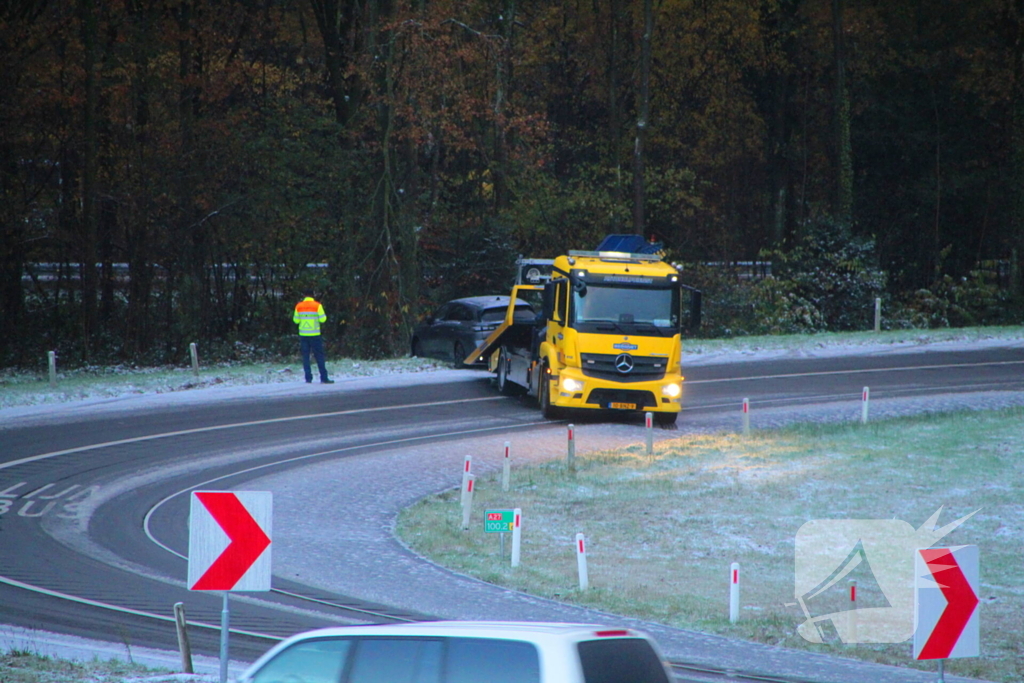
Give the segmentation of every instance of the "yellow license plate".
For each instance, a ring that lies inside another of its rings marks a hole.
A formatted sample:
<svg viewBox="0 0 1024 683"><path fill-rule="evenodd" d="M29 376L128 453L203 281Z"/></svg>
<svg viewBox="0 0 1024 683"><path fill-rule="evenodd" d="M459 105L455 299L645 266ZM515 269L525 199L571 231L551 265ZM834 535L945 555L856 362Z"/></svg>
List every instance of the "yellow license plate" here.
<svg viewBox="0 0 1024 683"><path fill-rule="evenodd" d="M613 402L608 405L611 409L634 410L636 409L636 403Z"/></svg>

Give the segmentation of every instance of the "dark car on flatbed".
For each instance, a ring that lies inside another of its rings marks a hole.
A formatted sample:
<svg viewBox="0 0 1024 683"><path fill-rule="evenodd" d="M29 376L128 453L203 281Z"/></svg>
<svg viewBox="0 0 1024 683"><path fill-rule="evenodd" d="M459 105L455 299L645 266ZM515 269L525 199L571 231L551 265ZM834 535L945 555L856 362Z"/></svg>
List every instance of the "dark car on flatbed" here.
<svg viewBox="0 0 1024 683"><path fill-rule="evenodd" d="M444 304L415 327L411 340L411 355L418 357L428 357L453 361L456 366L461 366L464 359L486 339L504 320L510 299L506 294L455 299ZM514 315L517 320L533 322L537 312L525 301L517 300ZM475 364L485 363L487 359L478 359Z"/></svg>

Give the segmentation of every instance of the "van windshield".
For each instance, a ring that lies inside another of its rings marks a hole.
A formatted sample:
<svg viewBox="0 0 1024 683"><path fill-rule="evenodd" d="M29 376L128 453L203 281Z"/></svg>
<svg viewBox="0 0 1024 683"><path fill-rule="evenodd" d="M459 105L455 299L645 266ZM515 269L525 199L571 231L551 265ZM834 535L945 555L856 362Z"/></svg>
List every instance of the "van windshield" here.
<svg viewBox="0 0 1024 683"><path fill-rule="evenodd" d="M583 671L585 683L621 683L625 681L643 681L643 683L670 683L664 666L649 641L639 638L616 638L585 641L578 643L578 650Z"/></svg>

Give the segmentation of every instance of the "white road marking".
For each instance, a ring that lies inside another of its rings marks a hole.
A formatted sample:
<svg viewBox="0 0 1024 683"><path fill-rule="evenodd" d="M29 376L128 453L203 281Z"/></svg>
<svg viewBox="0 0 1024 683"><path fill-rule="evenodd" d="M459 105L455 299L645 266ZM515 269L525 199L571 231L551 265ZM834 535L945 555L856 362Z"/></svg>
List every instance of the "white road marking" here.
<svg viewBox="0 0 1024 683"><path fill-rule="evenodd" d="M695 384L718 383L750 381L758 381L772 379L781 379L837 375L849 375L912 371L917 370L928 370L958 368L967 368L993 366L1020 365L1024 364L1024 360L1020 361L1007 361L935 365L861 369L855 370L845 370L823 371L769 375L701 380L685 380L684 384Z"/></svg>
<svg viewBox="0 0 1024 683"><path fill-rule="evenodd" d="M430 407L484 401L504 400L502 396L488 397L423 403L384 407L357 409L269 419L219 425L154 434L94 444L35 455L0 464L0 470L6 469L20 465L69 454L84 452L109 447L173 437L222 430L279 423L316 419L381 411Z"/></svg>
<svg viewBox="0 0 1024 683"><path fill-rule="evenodd" d="M10 586L88 606L100 608L120 613L155 619L167 622L175 622L174 617L132 609L58 592L5 577L0 576L0 582ZM261 633L231 628L232 633L277 640L282 640L282 638ZM188 625L220 631L220 624L215 625L196 621L187 621Z"/></svg>
<svg viewBox="0 0 1024 683"><path fill-rule="evenodd" d="M187 561L188 556L174 550L161 542L151 533L150 526L151 517L161 506L174 498L191 492L232 477L284 464L293 463L308 459L332 455L358 449L388 446L435 438L437 435L425 435L349 446L295 457L263 464L236 471L195 484L166 496L151 507L145 516L143 526L145 534L152 542L166 551ZM507 424L499 426L445 433L445 436L461 436L508 429ZM518 424L518 428L542 425L560 426L560 423L545 421Z"/></svg>

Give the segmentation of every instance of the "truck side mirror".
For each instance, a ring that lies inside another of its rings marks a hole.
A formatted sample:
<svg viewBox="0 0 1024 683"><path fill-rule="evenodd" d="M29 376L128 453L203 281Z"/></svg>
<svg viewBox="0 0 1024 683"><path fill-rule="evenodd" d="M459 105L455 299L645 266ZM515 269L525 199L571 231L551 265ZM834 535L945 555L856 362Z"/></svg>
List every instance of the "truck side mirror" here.
<svg viewBox="0 0 1024 683"><path fill-rule="evenodd" d="M552 320L554 316L556 293L556 283L549 282L544 285L542 296L542 311L543 321Z"/></svg>

